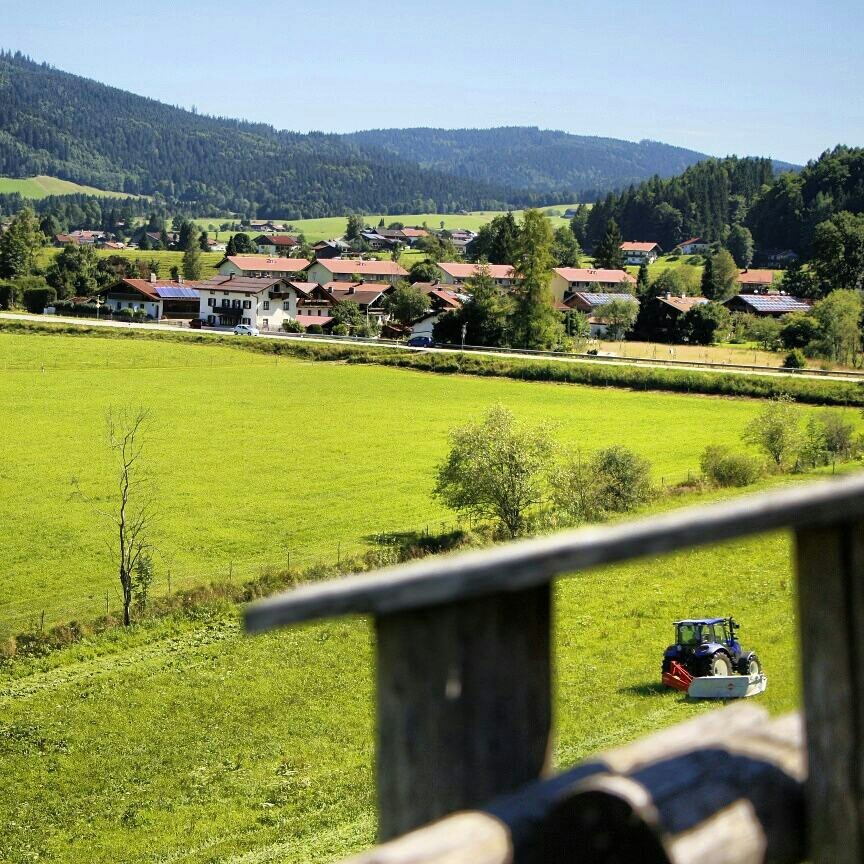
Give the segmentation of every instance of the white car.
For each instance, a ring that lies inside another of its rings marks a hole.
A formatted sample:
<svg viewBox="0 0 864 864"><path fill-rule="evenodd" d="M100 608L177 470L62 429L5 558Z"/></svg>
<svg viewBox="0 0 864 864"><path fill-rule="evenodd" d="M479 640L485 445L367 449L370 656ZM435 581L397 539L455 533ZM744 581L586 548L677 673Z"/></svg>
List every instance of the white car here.
<svg viewBox="0 0 864 864"><path fill-rule="evenodd" d="M258 328L250 325L242 324L237 324L233 331L234 335L242 335L257 336L261 334Z"/></svg>

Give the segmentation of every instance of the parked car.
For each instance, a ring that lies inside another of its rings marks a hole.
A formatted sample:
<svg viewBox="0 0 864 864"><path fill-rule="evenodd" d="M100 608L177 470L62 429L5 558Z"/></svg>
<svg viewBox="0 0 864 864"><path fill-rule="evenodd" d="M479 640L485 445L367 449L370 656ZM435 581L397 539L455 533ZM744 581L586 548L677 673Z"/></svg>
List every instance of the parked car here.
<svg viewBox="0 0 864 864"><path fill-rule="evenodd" d="M261 334L258 328L250 325L243 324L239 324L235 326L233 331L234 335L242 335L257 336Z"/></svg>
<svg viewBox="0 0 864 864"><path fill-rule="evenodd" d="M191 319L189 322L189 327L193 329L199 329L203 328L206 324L205 319Z"/></svg>
<svg viewBox="0 0 864 864"><path fill-rule="evenodd" d="M430 337L421 335L412 337L407 341L407 345L411 347L434 347L434 340Z"/></svg>

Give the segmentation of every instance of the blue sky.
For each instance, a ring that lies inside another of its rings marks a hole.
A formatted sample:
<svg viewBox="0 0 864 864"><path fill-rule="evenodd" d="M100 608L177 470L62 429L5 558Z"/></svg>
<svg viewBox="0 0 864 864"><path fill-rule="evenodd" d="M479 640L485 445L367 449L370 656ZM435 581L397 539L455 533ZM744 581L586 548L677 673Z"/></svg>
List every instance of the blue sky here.
<svg viewBox="0 0 864 864"><path fill-rule="evenodd" d="M713 154L756 154L802 162L837 143L864 145L864 1L834 0L829 4L789 0L729 0L717 3L619 0L506 2L437 0L433 3L377 3L336 0L314 3L239 3L235 0L116 2L101 0L0 0L0 45L69 71L167 102L213 114L246 118L296 130L348 131L366 128L411 126L476 127L526 125L636 140L647 137Z"/></svg>

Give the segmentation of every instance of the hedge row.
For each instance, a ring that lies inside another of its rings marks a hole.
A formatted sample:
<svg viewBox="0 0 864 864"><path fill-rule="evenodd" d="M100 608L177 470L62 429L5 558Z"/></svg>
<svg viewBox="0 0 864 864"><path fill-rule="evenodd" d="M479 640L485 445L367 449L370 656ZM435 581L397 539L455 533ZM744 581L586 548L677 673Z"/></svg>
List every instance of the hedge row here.
<svg viewBox="0 0 864 864"><path fill-rule="evenodd" d="M54 333L105 338L159 339L225 346L235 349L321 362L367 363L444 374L461 374L606 387L757 398L769 398L785 393L798 402L810 404L864 407L864 382L822 380L809 378L695 370L671 369L552 360L493 357L470 354L401 351L362 344L347 345L312 341L264 339L239 339L233 336L217 337L202 334L70 325L58 325L0 320L0 332Z"/></svg>

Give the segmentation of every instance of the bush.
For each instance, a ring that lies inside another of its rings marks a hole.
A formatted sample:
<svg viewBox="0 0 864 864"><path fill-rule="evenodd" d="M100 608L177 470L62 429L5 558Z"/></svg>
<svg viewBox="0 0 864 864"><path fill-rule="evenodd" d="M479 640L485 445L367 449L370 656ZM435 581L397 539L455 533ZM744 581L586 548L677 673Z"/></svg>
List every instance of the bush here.
<svg viewBox="0 0 864 864"><path fill-rule="evenodd" d="M745 453L737 453L722 445L712 445L707 447L703 453L700 461L701 471L707 480L720 487L742 487L752 484L759 476L761 472L761 467L757 459Z"/></svg>
<svg viewBox="0 0 864 864"><path fill-rule="evenodd" d="M306 332L312 334L322 334L323 330L322 326L317 324L312 324L306 327ZM344 325L336 325L341 326L345 329L347 335L347 327ZM336 332L336 328L334 326L334 332Z"/></svg>
<svg viewBox="0 0 864 864"><path fill-rule="evenodd" d="M294 333L300 333L304 332L304 327L296 319L290 318L285 318L282 323L282 328L285 332Z"/></svg>
<svg viewBox="0 0 864 864"><path fill-rule="evenodd" d="M125 321L131 321L135 319L135 310L129 307L125 307L117 312L117 317Z"/></svg>
<svg viewBox="0 0 864 864"><path fill-rule="evenodd" d="M597 478L599 503L603 510L610 512L627 512L651 498L650 462L622 445L617 445L599 451L591 461Z"/></svg>
<svg viewBox="0 0 864 864"><path fill-rule="evenodd" d="M0 309L8 310L15 306L18 298L18 293L14 284L10 283L2 283L0 286Z"/></svg>
<svg viewBox="0 0 864 864"><path fill-rule="evenodd" d="M348 325L344 323L340 322L333 326L332 331L333 335L345 336L349 335L350 331ZM308 328L308 332L313 332L312 327L317 325L312 325ZM320 331L323 332L320 327L319 328Z"/></svg>
<svg viewBox="0 0 864 864"><path fill-rule="evenodd" d="M806 367L806 359L804 354L800 348L795 348L787 354L784 360L784 367L791 369L800 369Z"/></svg>
<svg viewBox="0 0 864 864"><path fill-rule="evenodd" d="M47 286L41 287L30 287L25 289L23 293L23 302L27 311L36 314L42 314L47 306L51 304L56 298L56 290Z"/></svg>

